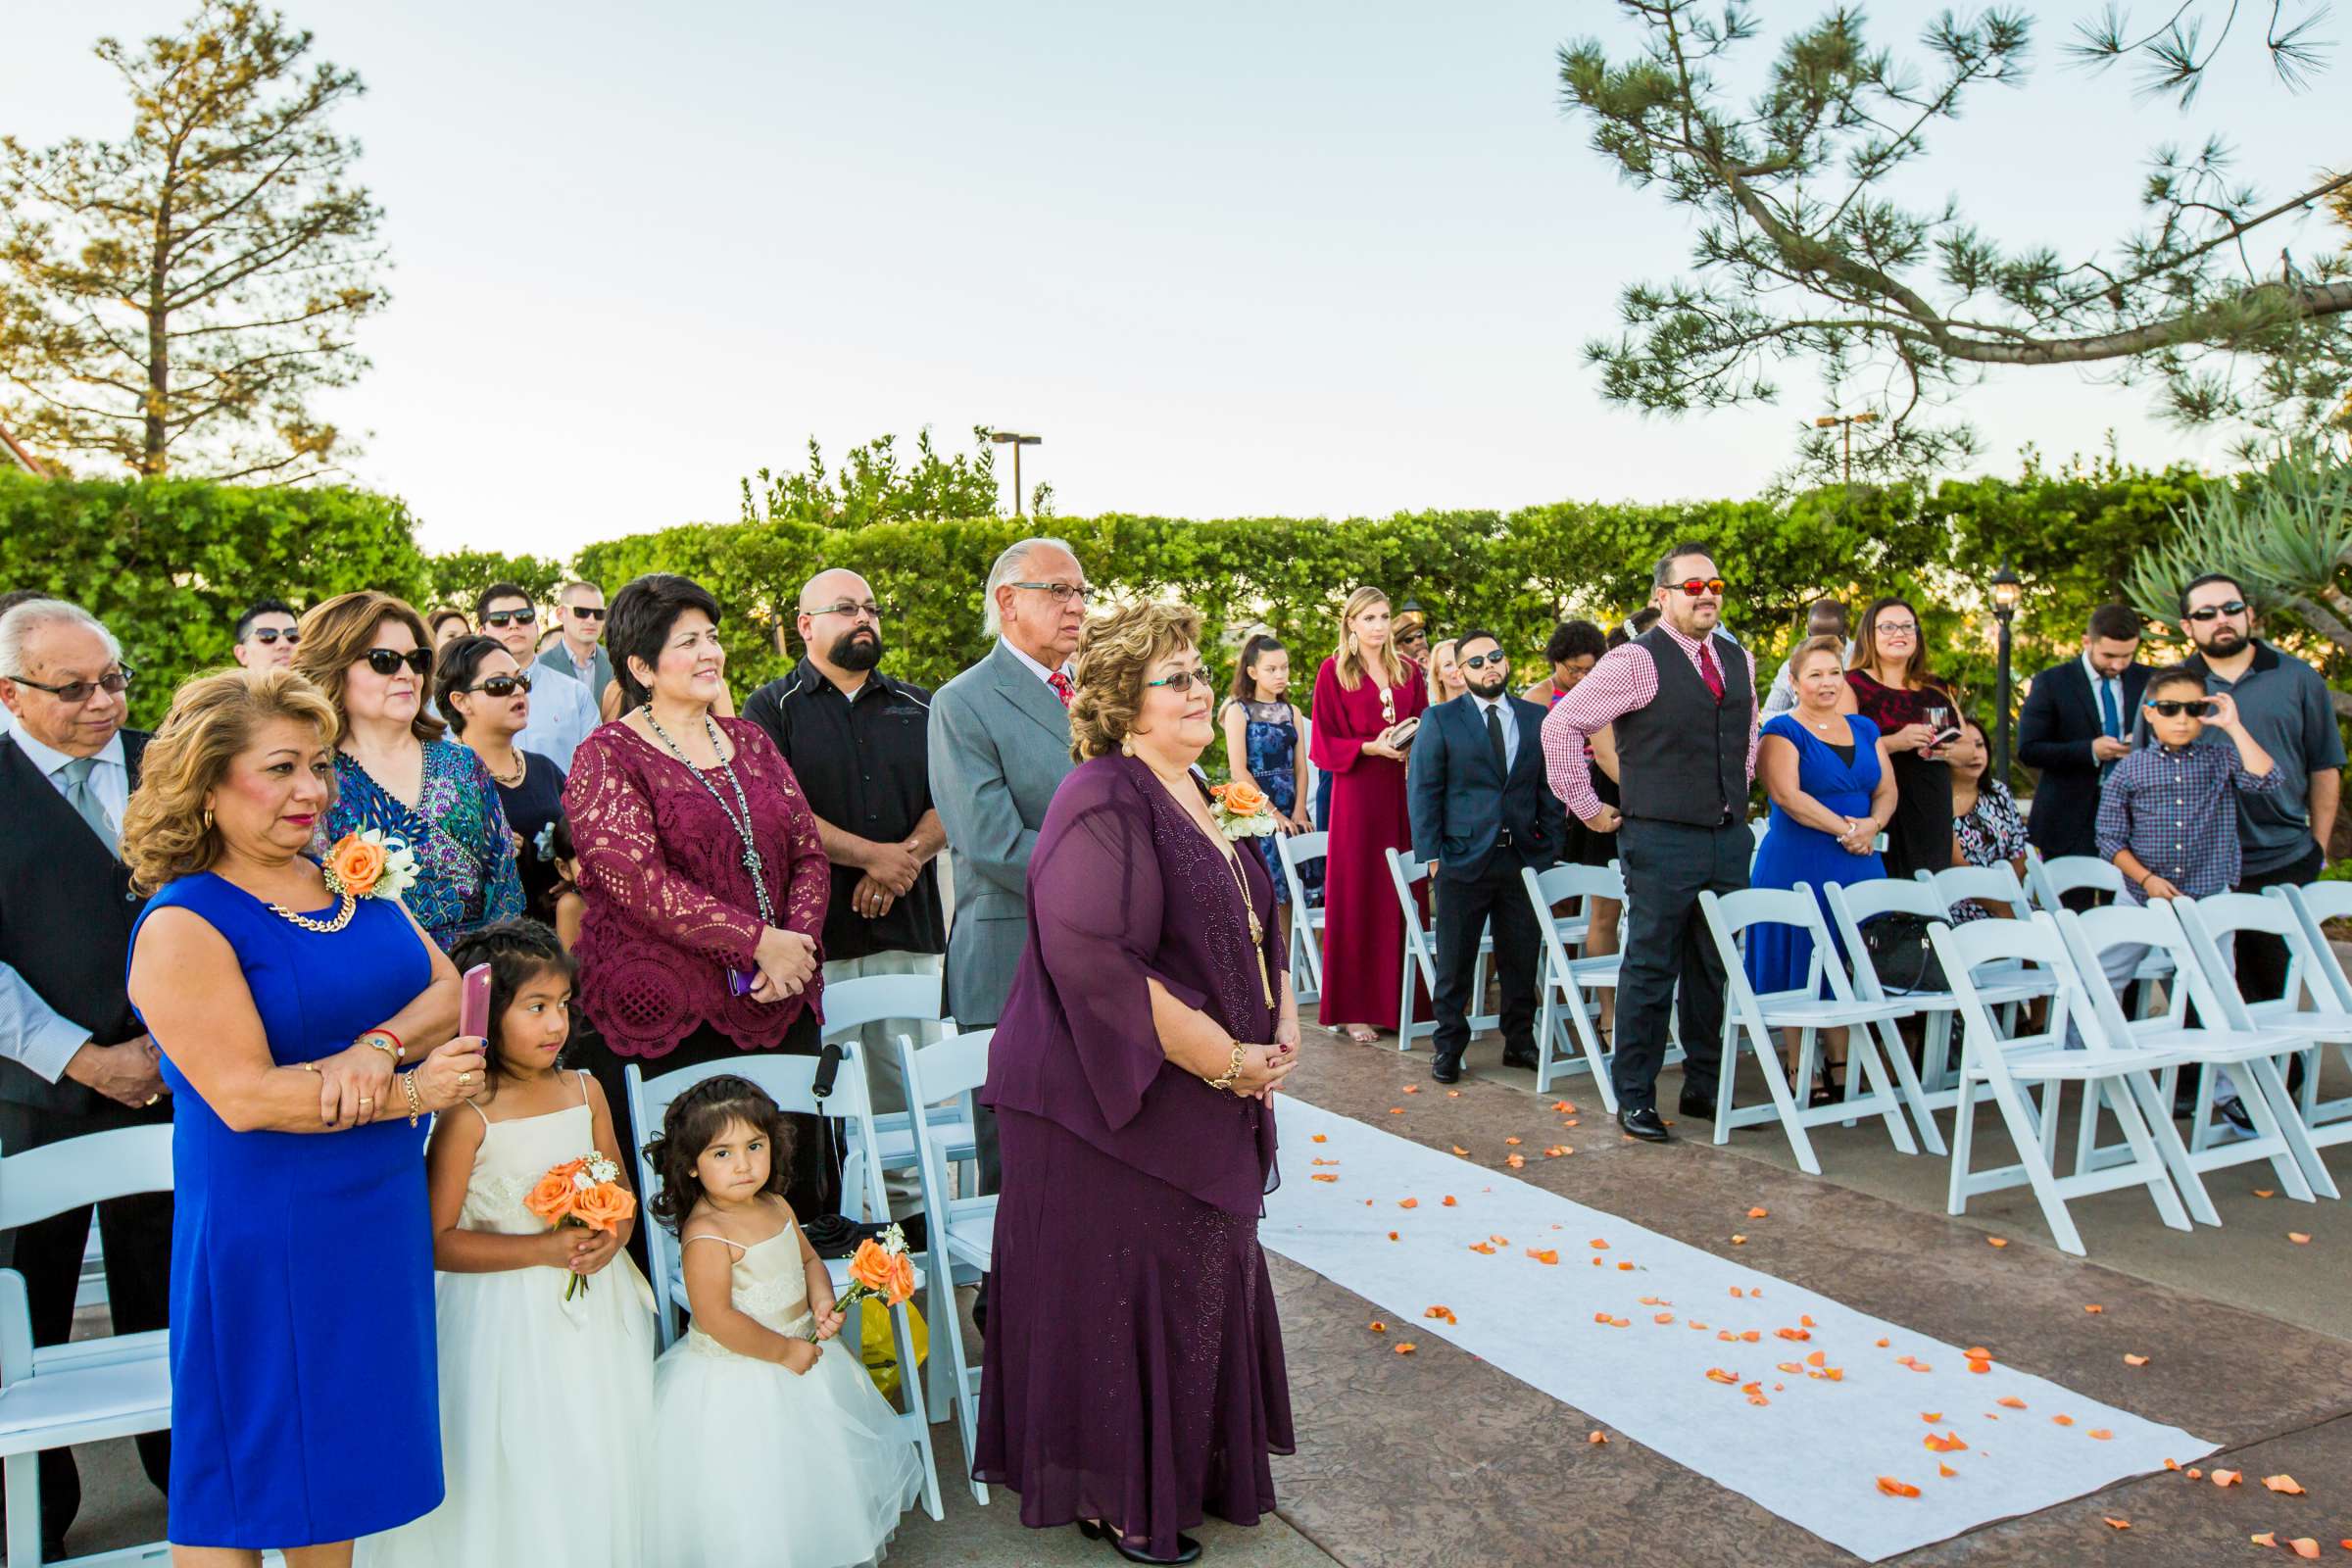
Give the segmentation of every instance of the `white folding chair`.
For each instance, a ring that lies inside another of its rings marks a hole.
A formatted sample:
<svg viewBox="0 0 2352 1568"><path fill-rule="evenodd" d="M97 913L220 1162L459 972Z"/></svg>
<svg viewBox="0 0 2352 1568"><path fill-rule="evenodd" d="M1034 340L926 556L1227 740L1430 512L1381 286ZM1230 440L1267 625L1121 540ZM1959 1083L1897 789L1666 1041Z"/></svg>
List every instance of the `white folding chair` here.
<svg viewBox="0 0 2352 1568"><path fill-rule="evenodd" d="M1553 906L1574 898L1587 910L1592 898L1625 899L1623 880L1617 868L1559 863L1540 873L1532 867L1522 867L1522 879L1539 924L1544 957L1538 1036L1540 1042L1537 1093L1548 1093L1555 1075L1590 1070L1605 1110L1613 1116L1618 1108L1610 1072L1594 1025L1598 994L1616 988L1621 954L1577 957L1570 947L1589 929L1589 916L1556 917Z"/></svg>
<svg viewBox="0 0 2352 1568"><path fill-rule="evenodd" d="M1409 1052L1413 1039L1436 1033L1435 1020L1414 1021L1415 976L1434 997L1438 988L1434 932L1423 922L1413 888L1430 878L1430 864L1392 848L1384 851L1405 924L1405 947L1400 966L1400 996L1396 1049ZM1478 1011L1486 997L1488 964L1494 947L1491 923L1481 936L1474 974L1467 1026L1472 1037L1498 1027L1499 1014Z"/></svg>
<svg viewBox="0 0 2352 1568"><path fill-rule="evenodd" d="M1908 1015L1914 1008L1904 1000L1857 1000L1842 968L1835 961L1830 935L1811 887L1800 883L1794 890L1747 889L1721 896L1702 890L1697 901L1726 971L1726 1000L1713 1142L1725 1144L1735 1127L1779 1121L1800 1167L1808 1174L1822 1174L1806 1129L1828 1122L1883 1116L1893 1145L1907 1155L1918 1151L1869 1024ZM1811 939L1805 983L1786 991L1760 994L1751 987L1743 962L1740 938L1753 927L1770 924L1792 926ZM1848 1029L1847 1098L1820 1107L1796 1104L1780 1059L1778 1031L1788 1028L1799 1032L1798 1073L1803 1085L1814 1082L1821 1029L1838 1027ZM1749 1043L1768 1087L1770 1102L1736 1109L1733 1095L1742 1037ZM1868 1092L1853 1094L1858 1070Z"/></svg>
<svg viewBox="0 0 2352 1568"><path fill-rule="evenodd" d="M1326 923L1326 911L1320 904L1310 906L1303 869L1309 862L1327 858L1329 833L1318 831L1294 835L1276 835L1275 842L1289 894L1292 913L1289 960L1296 999L1300 1004L1320 999L1323 966L1323 933Z"/></svg>
<svg viewBox="0 0 2352 1568"><path fill-rule="evenodd" d="M13 1268L0 1270L0 1484L7 1503L6 1561L11 1568L42 1562L38 1458L44 1450L171 1429L172 1403L166 1331L158 1330L34 1348L24 1277ZM111 1199L173 1189L171 1126L143 1125L75 1137L0 1158L0 1233ZM159 1544L114 1555L126 1560L161 1550Z"/></svg>
<svg viewBox="0 0 2352 1568"><path fill-rule="evenodd" d="M2180 1066L2230 1067L2257 1081L2257 1089L2240 1099L2257 1131L2255 1137L2204 1149L2189 1146L2177 1154L2180 1138L2167 1113L2157 1131L2159 1147L2193 1218L2208 1224L2222 1223L2201 1179L2210 1170L2268 1160L2288 1197L2310 1201L2313 1192L2276 1108L2284 1099L2282 1084L2276 1098L2266 1093L2260 1063L2271 1062L2270 1078L2276 1079L2275 1059L2308 1044L2308 1036L2287 1031L2255 1029L2239 1004L2233 1010L2241 1027L2232 1026L2213 978L2217 969L2227 975L2217 954L2210 963L2183 927L2179 906L2188 901L2160 901L2148 906L2119 904L2083 912L2062 911L2055 919L2091 1003L2082 1009L2083 1039L2101 1030L2112 1049L2162 1054L2167 1065L2154 1080L2157 1106L2168 1112ZM2175 968L2174 992L2162 1013L2127 1020L2099 969L2105 951L2123 942L2163 948ZM2097 1144L2099 1102L2086 1100L2078 1136L2077 1170L2095 1169L2129 1156L2121 1148ZM2199 1106L2209 1110L2211 1070ZM2186 1019L2192 1004L2200 1021L2193 1028Z"/></svg>
<svg viewBox="0 0 2352 1568"><path fill-rule="evenodd" d="M2045 859L2035 848L2028 846L2026 883L2030 898L2036 907L2055 913L2064 907L2065 895L2085 889L2096 893L2111 903L2120 896L2124 885L2122 873L2112 862L2094 856L2071 856ZM2170 960L2152 950L2131 978L2141 984L2138 1011L2144 1016L2154 1010L2154 997L2145 982L2162 981L2172 973Z"/></svg>
<svg viewBox="0 0 2352 1568"><path fill-rule="evenodd" d="M2289 903L2304 930L2310 957L2304 980L2319 1004L2332 1001L2335 1010L2352 1014L2352 976L2348 976L2325 930L2328 921L2352 918L2352 881L2320 881L2301 887L2275 887L2266 891ZM2315 1144L2326 1147L2352 1139L2352 1096L2323 1102L2319 1099L2321 1068L2325 1054L2317 1051L2305 1058L2305 1075L2298 1105ZM2346 1070L2352 1073L2352 1044L2336 1043L2336 1051Z"/></svg>
<svg viewBox="0 0 2352 1568"><path fill-rule="evenodd" d="M862 1052L847 1049L830 1094L820 1101L813 1092L817 1057L771 1053L747 1053L647 1078L638 1062L625 1065L624 1084L639 1144L636 1155L639 1195L648 1199L659 1190L659 1178L642 1151L655 1137L670 1102L698 1083L726 1074L745 1077L766 1093L784 1111L858 1123L857 1141L872 1192L884 1192L884 1173L868 1102ZM921 1363L906 1307L891 1309L906 1409L895 1417L916 1449L924 1472L924 1507L935 1522L944 1518L918 1368ZM664 1350L677 1339L688 1303L676 1238L648 1214L643 1221L658 1305L657 1332ZM849 1286L848 1259L827 1259L828 1272L837 1295ZM915 1282L920 1290L925 1275L918 1267Z"/></svg>
<svg viewBox="0 0 2352 1568"><path fill-rule="evenodd" d="M822 1044L856 1044L866 1025L899 1022L926 1025L921 1034L926 1039L954 1032L954 1022L944 1014L941 979L937 974L864 976L825 986L822 997ZM841 1213L879 1222L890 1218L886 1197L868 1204L864 1163L856 1146L857 1123L849 1122L841 1130L853 1141L845 1147ZM902 1172L916 1165L911 1121L907 1112L876 1112L872 1118L884 1169ZM948 1140L951 1162L977 1160L977 1149L971 1119L935 1115L930 1121L934 1136Z"/></svg>
<svg viewBox="0 0 2352 1568"><path fill-rule="evenodd" d="M2023 918L2033 908L2026 890L2012 866L2005 861L1986 866L1957 866L1915 871L1915 879L1932 885L1947 906L1969 900L1981 905L1997 904L2005 906L2010 917Z"/></svg>
<svg viewBox="0 0 2352 1568"><path fill-rule="evenodd" d="M964 1345L956 1289L982 1282L993 1267L993 1229L998 1200L997 1196L958 1196L950 1188L947 1157L938 1140L919 1137L921 1182L927 1216L928 1283L924 1305L931 1331L933 1371L940 1366L939 1347L945 1341L952 1377L947 1386L959 1425L968 1471L975 1453L979 1372ZM968 1111L973 1095L985 1081L994 1028L955 1035L919 1048L903 1036L897 1046L913 1115L920 1130L943 1102L959 1103ZM968 1478L975 1498L984 1505L989 1499L986 1486L974 1476Z"/></svg>
<svg viewBox="0 0 2352 1568"><path fill-rule="evenodd" d="M2341 1195L2316 1149L2320 1142L2285 1083L2280 1063L2291 1055L2305 1057L2307 1089L2321 1067L2319 1046L2352 1044L2352 1019L2326 998L2324 1006L2304 1006L2306 981L2319 965L2295 911L2286 901L2256 894L2225 894L2176 902L2174 911L2216 998L2230 1053L2245 1053L2245 1066L2231 1071L2253 1080L2253 1094L2240 1084L2240 1101L2260 1135L2263 1126L2255 1100L2257 1094L2276 1115L2280 1135L2318 1197L2337 1198ZM2249 932L2270 934L2286 944L2288 963L2282 997L2262 1003L2246 1003L2222 948ZM2208 1114L2214 1077L2209 1072L2201 1085L2188 1147L2199 1159L2216 1147L2237 1149ZM2352 1125L2328 1130L2328 1143L2352 1142ZM2288 1045L2265 1054L2255 1042L2265 1038Z"/></svg>

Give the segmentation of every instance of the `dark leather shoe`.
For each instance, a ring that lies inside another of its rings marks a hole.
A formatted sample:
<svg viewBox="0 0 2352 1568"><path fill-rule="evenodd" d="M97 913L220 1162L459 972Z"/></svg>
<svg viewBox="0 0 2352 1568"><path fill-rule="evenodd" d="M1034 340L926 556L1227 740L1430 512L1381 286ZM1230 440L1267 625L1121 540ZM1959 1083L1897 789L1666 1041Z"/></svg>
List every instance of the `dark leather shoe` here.
<svg viewBox="0 0 2352 1568"><path fill-rule="evenodd" d="M1180 1534L1178 1538L1178 1550L1175 1555L1166 1557L1155 1556L1129 1544L1121 1535L1105 1526L1082 1519L1076 1522L1084 1539L1105 1541L1116 1554L1130 1562L1149 1564L1189 1564L1200 1560L1202 1554L1200 1544L1193 1538Z"/></svg>
<svg viewBox="0 0 2352 1568"><path fill-rule="evenodd" d="M2250 1136L2255 1132L2254 1125L2240 1099L2233 1098L2220 1103L2216 1108L2227 1123L2241 1133Z"/></svg>
<svg viewBox="0 0 2352 1568"><path fill-rule="evenodd" d="M1704 1121L1712 1125L1716 1114L1716 1089L1710 1087L1700 1092L1686 1088L1682 1093L1678 1102L1678 1115Z"/></svg>
<svg viewBox="0 0 2352 1568"><path fill-rule="evenodd" d="M1627 1134L1643 1142L1660 1143L1671 1141L1672 1136L1653 1107L1644 1107L1636 1109L1621 1109L1617 1118L1621 1129Z"/></svg>
<svg viewBox="0 0 2352 1568"><path fill-rule="evenodd" d="M1540 1057L1533 1046L1524 1046L1505 1050L1501 1063L1507 1067L1537 1070L1540 1065Z"/></svg>
<svg viewBox="0 0 2352 1568"><path fill-rule="evenodd" d="M1458 1082L1462 1075L1461 1057L1456 1056L1439 1055L1432 1058L1431 1076L1438 1083L1450 1085Z"/></svg>

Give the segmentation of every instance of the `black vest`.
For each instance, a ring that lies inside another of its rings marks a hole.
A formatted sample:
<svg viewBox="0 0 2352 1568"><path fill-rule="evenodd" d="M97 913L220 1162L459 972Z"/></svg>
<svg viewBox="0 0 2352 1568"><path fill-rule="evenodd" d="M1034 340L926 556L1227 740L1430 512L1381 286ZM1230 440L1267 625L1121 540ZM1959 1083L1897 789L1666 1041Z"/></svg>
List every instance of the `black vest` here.
<svg viewBox="0 0 2352 1568"><path fill-rule="evenodd" d="M1710 634L1707 643L1726 684L1719 704L1682 648L1661 625L1634 640L1652 660L1658 675L1656 696L1647 705L1623 714L1613 723L1621 772L1622 814L1706 827L1745 817L1748 794L1747 750L1755 699L1751 668L1743 650L1728 639Z"/></svg>
<svg viewBox="0 0 2352 1568"><path fill-rule="evenodd" d="M125 991L130 932L146 902L131 891L128 873L12 738L0 738L0 956L53 1009L106 1045L133 1039L142 1032ZM0 1059L0 1099L83 1116L112 1103L70 1078L51 1085L18 1062ZM147 734L122 731L128 779L135 790Z"/></svg>

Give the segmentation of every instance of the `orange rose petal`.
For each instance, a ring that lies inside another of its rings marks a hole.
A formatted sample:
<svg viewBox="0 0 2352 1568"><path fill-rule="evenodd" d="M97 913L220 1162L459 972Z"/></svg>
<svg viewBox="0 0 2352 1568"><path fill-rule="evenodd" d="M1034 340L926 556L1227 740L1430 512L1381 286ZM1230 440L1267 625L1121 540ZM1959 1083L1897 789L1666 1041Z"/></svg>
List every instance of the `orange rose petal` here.
<svg viewBox="0 0 2352 1568"><path fill-rule="evenodd" d="M1467 1156L1469 1152L1465 1149L1459 1146L1452 1146L1452 1152L1457 1156Z"/></svg>
<svg viewBox="0 0 2352 1568"><path fill-rule="evenodd" d="M1608 1249L1609 1244L1603 1239L1593 1239L1589 1244L1593 1250L1604 1250Z"/></svg>
<svg viewBox="0 0 2352 1568"><path fill-rule="evenodd" d="M1741 1234L1734 1234L1731 1238L1731 1244L1737 1246L1745 1245L1747 1238Z"/></svg>
<svg viewBox="0 0 2352 1568"><path fill-rule="evenodd" d="M2312 1538L2295 1538L2287 1544L2297 1556L2306 1559L2317 1559L2321 1553L2318 1542Z"/></svg>
<svg viewBox="0 0 2352 1568"><path fill-rule="evenodd" d="M2280 1474L2263 1478L2262 1486L2275 1493L2292 1495L2302 1495L2305 1491L2290 1475Z"/></svg>
<svg viewBox="0 0 2352 1568"><path fill-rule="evenodd" d="M2278 1544L2274 1532L2265 1532L2250 1535L2249 1539L2251 1544L2265 1547L2275 1547Z"/></svg>
<svg viewBox="0 0 2352 1568"><path fill-rule="evenodd" d="M1442 1206L1457 1206L1457 1200L1451 1196L1446 1196L1442 1199Z"/></svg>
<svg viewBox="0 0 2352 1568"><path fill-rule="evenodd" d="M1404 1113L1403 1107L1397 1106L1392 1106L1388 1112L1391 1114L1400 1115Z"/></svg>
<svg viewBox="0 0 2352 1568"><path fill-rule="evenodd" d="M2275 1190L2253 1189L2253 1195L2259 1199L2269 1199L2276 1196Z"/></svg>
<svg viewBox="0 0 2352 1568"><path fill-rule="evenodd" d="M1922 1421L1932 1424L1939 1422L1944 1418L1941 1412L1921 1412Z"/></svg>
<svg viewBox="0 0 2352 1568"><path fill-rule="evenodd" d="M2191 1466L2184 1473L2187 1478L2191 1480L2203 1479L2203 1473L2201 1469Z"/></svg>
<svg viewBox="0 0 2352 1568"><path fill-rule="evenodd" d="M1372 1320L1368 1326L1370 1332L1379 1333L1386 1333L1388 1325L1382 1320Z"/></svg>
<svg viewBox="0 0 2352 1568"><path fill-rule="evenodd" d="M1596 1430L1590 1433L1587 1441L1590 1446L1598 1446L1605 1445L1608 1441L1606 1434Z"/></svg>
<svg viewBox="0 0 2352 1568"><path fill-rule="evenodd" d="M1963 1351L1964 1356L1970 1359L1991 1359L1991 1351L1982 1347L1970 1347Z"/></svg>
<svg viewBox="0 0 2352 1568"><path fill-rule="evenodd" d="M1890 1343L1888 1338L1882 1337L1874 1342L1877 1348L1887 1348Z"/></svg>
<svg viewBox="0 0 2352 1568"><path fill-rule="evenodd" d="M1814 1367L1821 1367L1826 1366L1826 1351L1817 1350L1808 1354L1805 1358L1807 1364Z"/></svg>
<svg viewBox="0 0 2352 1568"><path fill-rule="evenodd" d="M1327 1135L1316 1134L1318 1135L1311 1135L1311 1141L1318 1144L1327 1142Z"/></svg>
<svg viewBox="0 0 2352 1568"><path fill-rule="evenodd" d="M1668 1312L1662 1312L1653 1315L1653 1323L1660 1325L1671 1325L1675 1320L1675 1314Z"/></svg>
<svg viewBox="0 0 2352 1568"><path fill-rule="evenodd" d="M1630 1261L1622 1261L1617 1264L1618 1271L1634 1271L1637 1265Z"/></svg>
<svg viewBox="0 0 2352 1568"><path fill-rule="evenodd" d="M1743 1298L1743 1293L1740 1287L1730 1287L1729 1292L1730 1296L1735 1298Z"/></svg>
<svg viewBox="0 0 2352 1568"><path fill-rule="evenodd" d="M1947 1464L1939 1461L1937 1467L1939 1477L1949 1479L1957 1476L1958 1472Z"/></svg>
<svg viewBox="0 0 2352 1568"><path fill-rule="evenodd" d="M1413 1353L1417 1348L1417 1345L1409 1342L1396 1344L1394 1348L1394 1352L1400 1355Z"/></svg>
<svg viewBox="0 0 2352 1568"><path fill-rule="evenodd" d="M1424 1318L1454 1322L1459 1322L1451 1309L1442 1304L1437 1304L1426 1308L1423 1314Z"/></svg>
<svg viewBox="0 0 2352 1568"><path fill-rule="evenodd" d="M2052 1416L2053 1423L2063 1427L2071 1427L2075 1424L2073 1417L2063 1414Z"/></svg>
<svg viewBox="0 0 2352 1568"><path fill-rule="evenodd" d="M1525 1162L1525 1156L1517 1153L1507 1155L1505 1163L1508 1167L1514 1169L1524 1168Z"/></svg>
<svg viewBox="0 0 2352 1568"><path fill-rule="evenodd" d="M1705 1374L1706 1380L1726 1385L1736 1385L1739 1381L1736 1375L1721 1368L1709 1368Z"/></svg>
<svg viewBox="0 0 2352 1568"><path fill-rule="evenodd" d="M1542 1264L1548 1266L1557 1264L1560 1260L1556 1250L1546 1250L1527 1249L1527 1255Z"/></svg>
<svg viewBox="0 0 2352 1568"><path fill-rule="evenodd" d="M2007 1239L1996 1237L1987 1237L1987 1245L1997 1249L2005 1248L2009 1245Z"/></svg>
<svg viewBox="0 0 2352 1568"><path fill-rule="evenodd" d="M1388 1232L1388 1239L1395 1242L1399 1240L1399 1233L1395 1231Z"/></svg>
<svg viewBox="0 0 2352 1568"><path fill-rule="evenodd" d="M1737 1344L1739 1336L1732 1330L1718 1331L1718 1340Z"/></svg>
<svg viewBox="0 0 2352 1568"><path fill-rule="evenodd" d="M2164 1468L2168 1471L2178 1472L2180 1467L2176 1459L2168 1457L2164 1460Z"/></svg>
<svg viewBox="0 0 2352 1568"><path fill-rule="evenodd" d="M1447 1092L1447 1098L1460 1098L1462 1092L1457 1089L1449 1089Z"/></svg>
<svg viewBox="0 0 2352 1568"><path fill-rule="evenodd" d="M1491 1244L1481 1242L1469 1244L1468 1250L1487 1255L1494 1255L1497 1250Z"/></svg>
<svg viewBox="0 0 2352 1568"><path fill-rule="evenodd" d="M1702 1322L1695 1320L1690 1320L1689 1325L1692 1330L1704 1331L1708 1326Z"/></svg>
<svg viewBox="0 0 2352 1568"><path fill-rule="evenodd" d="M2243 1474L2235 1470L2215 1469L2211 1474L2212 1483L2218 1488L2226 1488L2240 1483Z"/></svg>
<svg viewBox="0 0 2352 1568"><path fill-rule="evenodd" d="M2128 1366L2140 1367L2147 1365L2149 1361L2148 1357L2141 1355L2127 1353L2122 1358Z"/></svg>
<svg viewBox="0 0 2352 1568"><path fill-rule="evenodd" d="M1564 1100L1555 1102L1551 1108L1555 1112L1565 1114L1574 1112L1576 1108L1573 1103Z"/></svg>
<svg viewBox="0 0 2352 1568"><path fill-rule="evenodd" d="M1505 1138L1504 1142L1506 1146L1517 1146L1521 1144L1522 1140L1516 1136L1510 1136Z"/></svg>
<svg viewBox="0 0 2352 1568"><path fill-rule="evenodd" d="M1776 1363L1776 1370L1784 1373L1796 1374L1801 1373L1804 1369L1800 1363L1791 1362Z"/></svg>
<svg viewBox="0 0 2352 1568"><path fill-rule="evenodd" d="M2290 1242L2296 1245L2308 1245L2311 1240L2310 1234L2298 1232L2288 1232L2287 1237Z"/></svg>
<svg viewBox="0 0 2352 1568"><path fill-rule="evenodd" d="M1920 1495L1920 1490L1917 1486L1905 1483L1890 1477L1880 1476L1876 1483L1878 1491L1884 1494L1901 1497L1916 1497Z"/></svg>
<svg viewBox="0 0 2352 1568"><path fill-rule="evenodd" d="M2102 1305L2094 1303L2085 1303L2082 1310L2087 1314L2102 1314L2104 1309Z"/></svg>
<svg viewBox="0 0 2352 1568"><path fill-rule="evenodd" d="M1995 1402L2005 1408L2023 1410L2028 1408L2027 1402L2020 1398L2012 1396L1998 1397Z"/></svg>
<svg viewBox="0 0 2352 1568"><path fill-rule="evenodd" d="M1801 1327L1809 1329L1818 1326L1815 1321L1808 1315L1800 1314L1799 1323Z"/></svg>
<svg viewBox="0 0 2352 1568"><path fill-rule="evenodd" d="M1761 1206L1753 1206L1747 1212L1746 1217L1753 1219L1760 1219L1768 1217L1770 1210Z"/></svg>
<svg viewBox="0 0 2352 1568"><path fill-rule="evenodd" d="M2117 1531L2127 1531L2132 1528L2129 1521L2109 1516L2102 1516L2102 1522L2110 1528Z"/></svg>
<svg viewBox="0 0 2352 1568"><path fill-rule="evenodd" d="M1399 1200L1398 1206L1407 1209L1417 1208L1419 1200L1415 1198L1409 1198Z"/></svg>
<svg viewBox="0 0 2352 1568"><path fill-rule="evenodd" d="M1496 1247L1507 1247L1509 1243L1507 1238L1498 1234L1491 1234L1488 1240Z"/></svg>
<svg viewBox="0 0 2352 1568"><path fill-rule="evenodd" d="M2112 1431L2108 1429L2088 1429L2087 1436L2096 1441L2108 1441L2112 1439Z"/></svg>
<svg viewBox="0 0 2352 1568"><path fill-rule="evenodd" d="M1337 1175L1326 1173L1314 1173L1309 1178L1314 1181L1328 1183L1336 1183L1339 1179Z"/></svg>

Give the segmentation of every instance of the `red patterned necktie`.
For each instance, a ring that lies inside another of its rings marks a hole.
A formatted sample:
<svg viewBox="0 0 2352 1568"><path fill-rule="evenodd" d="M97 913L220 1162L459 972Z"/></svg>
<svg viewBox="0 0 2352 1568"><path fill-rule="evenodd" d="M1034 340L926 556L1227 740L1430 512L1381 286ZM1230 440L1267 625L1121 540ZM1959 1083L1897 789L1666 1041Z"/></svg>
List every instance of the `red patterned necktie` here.
<svg viewBox="0 0 2352 1568"><path fill-rule="evenodd" d="M1698 670L1719 706L1725 695L1724 680L1709 647L1702 641L1698 649Z"/></svg>
<svg viewBox="0 0 2352 1568"><path fill-rule="evenodd" d="M1048 678L1050 685L1065 710L1071 706L1075 689L1067 672L1057 669L1050 673Z"/></svg>

